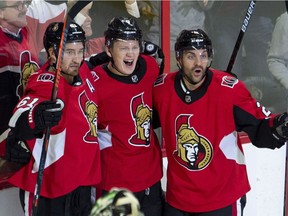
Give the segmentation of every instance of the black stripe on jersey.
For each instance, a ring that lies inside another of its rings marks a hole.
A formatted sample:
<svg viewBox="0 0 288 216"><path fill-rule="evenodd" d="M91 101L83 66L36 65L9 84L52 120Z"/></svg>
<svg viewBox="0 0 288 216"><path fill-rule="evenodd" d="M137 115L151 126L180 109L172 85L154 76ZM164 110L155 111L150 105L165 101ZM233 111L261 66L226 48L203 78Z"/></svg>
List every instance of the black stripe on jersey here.
<svg viewBox="0 0 288 216"><path fill-rule="evenodd" d="M21 31L19 34L19 36L17 36L7 33L5 33L7 36L8 37L18 42L18 43L22 43L23 39L23 35Z"/></svg>

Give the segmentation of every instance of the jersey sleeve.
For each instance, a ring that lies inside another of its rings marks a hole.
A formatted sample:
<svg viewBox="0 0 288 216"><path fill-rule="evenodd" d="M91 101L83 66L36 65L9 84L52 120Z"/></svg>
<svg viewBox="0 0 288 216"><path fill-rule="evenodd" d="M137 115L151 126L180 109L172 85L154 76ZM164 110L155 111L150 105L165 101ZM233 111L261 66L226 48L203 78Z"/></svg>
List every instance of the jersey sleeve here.
<svg viewBox="0 0 288 216"><path fill-rule="evenodd" d="M273 149L280 146L276 139L273 137L271 128L270 123L273 119L275 115L268 110L262 105L253 98L248 90L243 83L240 81L235 87L233 107L234 120L235 122L237 131L243 131L247 133L253 145L263 148L269 148Z"/></svg>
<svg viewBox="0 0 288 216"><path fill-rule="evenodd" d="M32 74L29 80L27 87L23 96L19 101L15 108L12 116L9 122L9 126L15 133L17 138L21 140L27 140L35 138L39 138L39 136L42 136L42 131L39 135L39 131L36 131L35 128L34 116L35 108L39 103L46 100L50 100L53 84L54 75L50 73L43 73L39 72Z"/></svg>

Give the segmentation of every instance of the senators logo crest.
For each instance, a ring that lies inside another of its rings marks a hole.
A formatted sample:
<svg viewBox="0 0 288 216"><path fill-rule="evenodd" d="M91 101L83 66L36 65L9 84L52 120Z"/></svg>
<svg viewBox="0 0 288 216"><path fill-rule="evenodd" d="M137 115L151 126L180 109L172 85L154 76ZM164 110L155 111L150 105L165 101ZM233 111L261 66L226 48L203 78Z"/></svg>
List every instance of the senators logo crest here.
<svg viewBox="0 0 288 216"><path fill-rule="evenodd" d="M150 143L150 127L151 121L152 111L148 106L143 103L143 93L142 93L132 98L130 107L131 113L132 114L135 125L135 129L136 133L129 138L129 142L131 145L140 146L148 146Z"/></svg>
<svg viewBox="0 0 288 216"><path fill-rule="evenodd" d="M19 86L17 88L17 94L20 98L23 94L23 92L24 92L27 85L28 80L32 73L33 73L39 69L39 67L37 63L33 61L32 61L30 52L26 51L22 53L21 54L20 58L21 68L21 82Z"/></svg>
<svg viewBox="0 0 288 216"><path fill-rule="evenodd" d="M96 104L88 98L85 92L84 92L80 95L80 99L79 101L81 109L87 120L89 125L90 129L85 135L83 139L87 142L90 143L94 143L98 141L97 138L97 120L98 108Z"/></svg>
<svg viewBox="0 0 288 216"><path fill-rule="evenodd" d="M177 145L177 149L173 153L174 159L181 165L186 168L190 170L202 170L208 166L211 161L213 151L211 143L204 137L198 134L195 129L190 127L189 122L191 115L180 115L176 120L176 129Z"/></svg>

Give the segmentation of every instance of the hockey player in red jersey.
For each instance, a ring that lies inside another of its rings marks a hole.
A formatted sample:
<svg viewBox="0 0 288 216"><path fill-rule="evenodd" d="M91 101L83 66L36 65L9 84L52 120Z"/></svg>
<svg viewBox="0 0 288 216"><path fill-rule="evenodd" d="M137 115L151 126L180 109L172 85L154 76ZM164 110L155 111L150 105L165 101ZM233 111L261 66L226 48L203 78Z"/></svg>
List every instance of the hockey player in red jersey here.
<svg viewBox="0 0 288 216"><path fill-rule="evenodd" d="M157 216L161 215L162 203L162 191L161 187L162 165L161 150L156 136L152 128L152 94L153 84L159 74L159 68L156 61L153 57L140 54L141 50L142 34L135 20L130 18L118 17L111 20L105 33L106 54L112 59L108 63L98 66L93 69L96 73L98 79L96 82L97 89L102 89L98 93L98 110L99 114L98 119L98 136L101 149L102 183L96 187L102 189L105 194L113 187L127 188L133 192L140 202L141 210L146 215L153 216Z"/></svg>
<svg viewBox="0 0 288 216"><path fill-rule="evenodd" d="M98 110L96 90L94 84L96 78L83 61L85 46L85 31L76 23L70 23L67 33L67 40L61 65L61 73L56 103L49 101L52 90L56 63L63 27L63 22L49 24L44 37L44 45L50 60L38 71L31 75L24 95L16 106L14 114L9 123L12 132L10 136L17 140L27 140L27 148L33 153L30 161L12 176L8 181L13 185L20 188L20 200L26 215L30 215L31 205L38 172L41 150L43 143L43 132L47 126L52 127L40 196L38 208L39 215L65 215L68 211L70 215L89 215L91 208L91 185L99 184L101 178L100 163L100 151L97 136L97 116Z"/></svg>
<svg viewBox="0 0 288 216"><path fill-rule="evenodd" d="M206 216L230 216L235 215L236 201L250 190L246 169L243 150L237 139L237 132L242 131L247 133L253 145L263 148L279 148L284 145L288 137L288 127L282 123L287 123L287 112L276 116L257 102L250 94L242 82L228 73L210 68L213 55L211 41L204 31L199 30L183 30L179 35L175 44L176 57L179 68L178 72L161 75L154 86L154 105L159 114L168 161L166 203L164 216L171 216L197 215Z"/></svg>

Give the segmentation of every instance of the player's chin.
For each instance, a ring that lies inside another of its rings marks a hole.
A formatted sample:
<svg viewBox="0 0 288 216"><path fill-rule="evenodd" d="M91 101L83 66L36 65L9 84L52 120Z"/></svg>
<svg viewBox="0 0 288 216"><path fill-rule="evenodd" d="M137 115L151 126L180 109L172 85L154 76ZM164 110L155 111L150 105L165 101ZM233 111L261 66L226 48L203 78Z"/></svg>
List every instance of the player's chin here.
<svg viewBox="0 0 288 216"><path fill-rule="evenodd" d="M70 67L69 72L70 70L70 74L74 76L74 75L78 75L79 71L79 67Z"/></svg>
<svg viewBox="0 0 288 216"><path fill-rule="evenodd" d="M124 65L123 70L126 72L124 73L128 75L133 73L135 69L135 65Z"/></svg>
<svg viewBox="0 0 288 216"><path fill-rule="evenodd" d="M70 74L74 74L78 73L79 70L78 66L77 68L76 67L70 68L69 72L70 70Z"/></svg>

